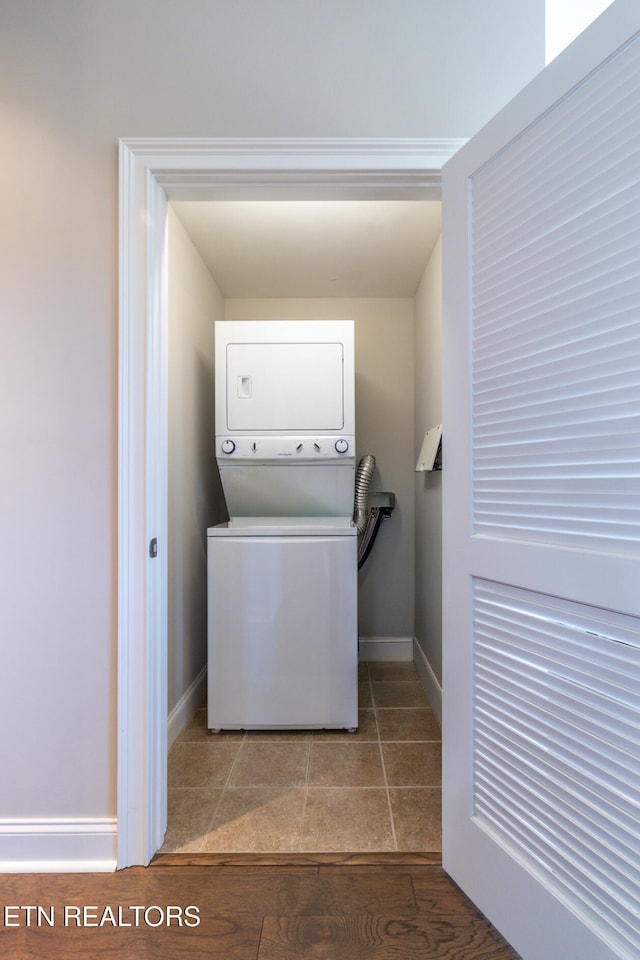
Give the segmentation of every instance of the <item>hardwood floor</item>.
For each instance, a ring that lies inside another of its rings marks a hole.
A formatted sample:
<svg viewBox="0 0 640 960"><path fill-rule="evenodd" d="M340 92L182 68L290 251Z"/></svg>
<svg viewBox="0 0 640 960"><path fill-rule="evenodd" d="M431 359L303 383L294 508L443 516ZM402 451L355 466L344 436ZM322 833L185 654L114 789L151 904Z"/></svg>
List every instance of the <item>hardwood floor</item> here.
<svg viewBox="0 0 640 960"><path fill-rule="evenodd" d="M518 960L516 955L435 862L425 862L429 858L389 854L381 861L372 856L340 859L329 855L278 862L252 862L251 858L167 857L158 857L149 868L132 868L112 874L1 875L0 957L15 960L101 960L105 958L223 960Z"/></svg>
<svg viewBox="0 0 640 960"><path fill-rule="evenodd" d="M440 852L439 767L423 751L439 747L440 734L411 664L361 664L361 725L357 735L323 731L290 735L231 734L223 747L235 752L224 779L219 765L203 763L203 752L221 753L199 714L177 741L170 773L170 818L164 846L149 868L132 868L112 874L36 874L0 875L0 960L181 960L453 960L518 960L516 955L443 871ZM275 817L267 791L284 796L295 789L305 795L299 819ZM357 808L359 795L367 792L386 797L379 820ZM309 814L328 793L339 801L326 808L312 832ZM304 753L304 779L289 759ZM213 769L221 782L208 783ZM254 802L248 805L245 796L253 791ZM438 804L425 802L433 794Z"/></svg>

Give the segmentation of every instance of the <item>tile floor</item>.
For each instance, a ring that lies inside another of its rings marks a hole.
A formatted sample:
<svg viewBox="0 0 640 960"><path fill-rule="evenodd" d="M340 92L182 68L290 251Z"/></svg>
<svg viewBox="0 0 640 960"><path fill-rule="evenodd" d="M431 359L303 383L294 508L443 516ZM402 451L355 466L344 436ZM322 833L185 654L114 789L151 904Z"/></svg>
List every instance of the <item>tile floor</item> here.
<svg viewBox="0 0 640 960"><path fill-rule="evenodd" d="M441 732L412 663L402 662L360 663L359 731L231 732L211 735L206 726L206 709L200 709L173 745L169 754L168 829L160 852L217 853L425 852L441 850Z"/></svg>

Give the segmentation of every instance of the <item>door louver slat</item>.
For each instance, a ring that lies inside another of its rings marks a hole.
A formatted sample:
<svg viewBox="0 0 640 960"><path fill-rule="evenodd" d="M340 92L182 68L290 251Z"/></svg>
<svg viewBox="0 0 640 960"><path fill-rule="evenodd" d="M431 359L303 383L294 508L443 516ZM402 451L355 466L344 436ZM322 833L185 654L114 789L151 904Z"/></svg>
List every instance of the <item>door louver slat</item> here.
<svg viewBox="0 0 640 960"><path fill-rule="evenodd" d="M637 898L640 887L640 626L634 618L504 585L478 579L474 581L474 659L476 682L474 701L474 815L529 863L544 879L615 940L624 957L640 954L640 921Z"/></svg>
<svg viewBox="0 0 640 960"><path fill-rule="evenodd" d="M640 82L630 63L639 56L637 40L620 53L602 75L596 74L476 172L471 180L472 342L474 533L632 556L640 556L640 178ZM575 150L576 137L590 149Z"/></svg>

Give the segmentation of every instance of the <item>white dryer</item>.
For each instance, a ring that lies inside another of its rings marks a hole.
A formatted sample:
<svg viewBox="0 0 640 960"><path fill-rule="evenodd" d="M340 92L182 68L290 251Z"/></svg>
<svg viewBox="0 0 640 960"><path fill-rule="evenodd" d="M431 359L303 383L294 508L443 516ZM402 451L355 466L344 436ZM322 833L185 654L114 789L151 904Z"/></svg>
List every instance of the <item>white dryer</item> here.
<svg viewBox="0 0 640 960"><path fill-rule="evenodd" d="M331 728L357 728L357 531L352 521L355 467L353 323L349 322L224 322L216 324L216 454L231 520L208 530L208 722L210 729Z"/></svg>

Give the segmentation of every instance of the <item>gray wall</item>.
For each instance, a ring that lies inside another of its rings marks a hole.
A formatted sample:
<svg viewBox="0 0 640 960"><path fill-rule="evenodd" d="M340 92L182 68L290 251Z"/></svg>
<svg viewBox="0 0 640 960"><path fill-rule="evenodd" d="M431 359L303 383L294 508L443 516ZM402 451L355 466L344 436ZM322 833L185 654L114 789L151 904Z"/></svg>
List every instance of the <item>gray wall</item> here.
<svg viewBox="0 0 640 960"><path fill-rule="evenodd" d="M442 616L442 483L446 481L446 436L443 432L443 472L415 472L415 637L439 685L442 683L442 642L441 638ZM441 275L442 271L441 244L439 240L431 256L415 298L415 334L414 359L415 395L414 468L419 455L425 432L442 422L441 387Z"/></svg>
<svg viewBox="0 0 640 960"><path fill-rule="evenodd" d="M543 64L543 0L446 0L107 0L0 0L0 135L3 175L0 223L0 313L2 328L0 383L1 514L3 561L0 608L3 666L0 676L0 726L5 731L19 729L19 735L1 737L0 818L113 818L116 807L118 297L118 138L159 136L468 137L531 78Z"/></svg>
<svg viewBox="0 0 640 960"><path fill-rule="evenodd" d="M169 281L168 286L168 602L168 711L173 710L206 665L207 651L206 565L206 528L227 518L214 452L214 320L224 318L224 301L219 290L173 210L169 207L168 230Z"/></svg>

